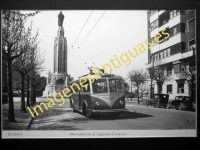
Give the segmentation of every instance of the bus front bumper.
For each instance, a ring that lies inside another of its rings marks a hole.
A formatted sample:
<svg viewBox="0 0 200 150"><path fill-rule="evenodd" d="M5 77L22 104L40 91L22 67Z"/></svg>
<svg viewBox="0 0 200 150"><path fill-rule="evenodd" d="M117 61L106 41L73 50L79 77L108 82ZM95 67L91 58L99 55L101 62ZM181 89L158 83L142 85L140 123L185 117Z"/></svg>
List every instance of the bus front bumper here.
<svg viewBox="0 0 200 150"><path fill-rule="evenodd" d="M129 110L125 109L107 109L105 110L91 110L92 113L120 113L121 111L121 113Z"/></svg>

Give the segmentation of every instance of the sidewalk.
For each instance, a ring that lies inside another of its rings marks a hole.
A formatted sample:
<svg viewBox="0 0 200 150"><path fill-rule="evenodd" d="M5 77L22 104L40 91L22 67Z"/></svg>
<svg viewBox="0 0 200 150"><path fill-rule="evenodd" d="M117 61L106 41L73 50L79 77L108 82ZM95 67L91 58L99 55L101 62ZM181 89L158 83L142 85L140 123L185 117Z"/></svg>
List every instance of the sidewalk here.
<svg viewBox="0 0 200 150"><path fill-rule="evenodd" d="M14 123L9 123L7 122L8 110L8 103L3 105L2 104L2 109L3 125L3 130L28 130L26 129L30 126L29 125L32 121L32 117L27 109L26 107L26 109L27 113L21 113L20 111L21 101L14 101L14 110L15 118L16 122ZM35 105L39 104L38 103L37 101Z"/></svg>

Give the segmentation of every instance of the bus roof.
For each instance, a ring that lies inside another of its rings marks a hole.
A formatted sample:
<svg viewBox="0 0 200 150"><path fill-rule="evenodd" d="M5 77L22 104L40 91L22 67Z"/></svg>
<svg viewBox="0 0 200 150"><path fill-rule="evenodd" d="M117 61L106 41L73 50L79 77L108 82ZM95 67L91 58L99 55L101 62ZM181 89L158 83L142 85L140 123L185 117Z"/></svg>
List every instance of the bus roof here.
<svg viewBox="0 0 200 150"><path fill-rule="evenodd" d="M111 74L107 74L103 76L102 75L98 75L98 79L103 79L107 78L112 79L121 79L123 78L119 75ZM79 77L79 79L74 80L70 82L70 84L78 81L82 78L86 78L87 80L87 75L89 74ZM92 74L91 76L90 74L90 78L92 78L96 79L96 75Z"/></svg>

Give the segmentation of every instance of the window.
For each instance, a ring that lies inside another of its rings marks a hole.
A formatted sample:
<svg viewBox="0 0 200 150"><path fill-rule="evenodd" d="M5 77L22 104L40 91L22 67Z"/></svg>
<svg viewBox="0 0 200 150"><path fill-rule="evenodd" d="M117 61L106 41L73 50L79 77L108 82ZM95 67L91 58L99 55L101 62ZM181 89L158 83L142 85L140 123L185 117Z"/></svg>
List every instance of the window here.
<svg viewBox="0 0 200 150"><path fill-rule="evenodd" d="M73 92L78 93L80 89L79 83L77 82L75 82L71 84L70 87L71 88Z"/></svg>
<svg viewBox="0 0 200 150"><path fill-rule="evenodd" d="M169 11L165 11L164 13L159 16L159 27L163 26L165 24L169 21Z"/></svg>
<svg viewBox="0 0 200 150"><path fill-rule="evenodd" d="M191 30L195 30L195 19L188 21L188 32L193 31Z"/></svg>
<svg viewBox="0 0 200 150"><path fill-rule="evenodd" d="M123 92L123 84L122 80L114 79L109 79L109 83L110 93L117 92Z"/></svg>
<svg viewBox="0 0 200 150"><path fill-rule="evenodd" d="M178 10L174 10L170 11L170 19L171 19L179 15L180 13L180 11Z"/></svg>
<svg viewBox="0 0 200 150"><path fill-rule="evenodd" d="M151 38L151 41L152 45L156 45L157 43L154 38L155 37Z"/></svg>
<svg viewBox="0 0 200 150"><path fill-rule="evenodd" d="M163 36L162 31L161 31L158 33L162 35L159 39L159 41L162 41L158 43L160 43L160 44L164 42L169 40L169 38L166 38L166 35L164 35ZM170 32L169 28L167 26L166 31L166 32L170 34ZM172 35L170 35L170 36L171 36Z"/></svg>
<svg viewBox="0 0 200 150"><path fill-rule="evenodd" d="M184 72L186 71L186 65L187 64L183 63L181 65L181 70L179 71Z"/></svg>
<svg viewBox="0 0 200 150"><path fill-rule="evenodd" d="M107 83L106 79L97 79L99 80L95 80L92 84L93 89L93 93L107 93L108 92Z"/></svg>
<svg viewBox="0 0 200 150"><path fill-rule="evenodd" d="M193 10L186 10L185 12L186 14L190 12L191 11Z"/></svg>
<svg viewBox="0 0 200 150"><path fill-rule="evenodd" d="M160 59L163 59L164 55L163 57L163 51L161 51L160 54Z"/></svg>
<svg viewBox="0 0 200 150"><path fill-rule="evenodd" d="M195 49L195 39L190 41L189 42L189 51L193 49L194 47Z"/></svg>
<svg viewBox="0 0 200 150"><path fill-rule="evenodd" d="M186 50L186 43L185 42L181 42L181 52L185 52Z"/></svg>
<svg viewBox="0 0 200 150"><path fill-rule="evenodd" d="M185 24L184 23L180 23L176 25L169 29L170 38L171 37L172 37L176 35L181 32L181 33L185 33Z"/></svg>
<svg viewBox="0 0 200 150"><path fill-rule="evenodd" d="M90 87L88 79L87 82L86 81L83 85L83 92L90 92ZM86 85L88 86L85 86Z"/></svg>
<svg viewBox="0 0 200 150"><path fill-rule="evenodd" d="M181 43L177 43L179 44L176 44L172 46L171 47L171 55L179 53L181 50Z"/></svg>
<svg viewBox="0 0 200 150"><path fill-rule="evenodd" d="M159 95L154 95L154 98L159 98Z"/></svg>
<svg viewBox="0 0 200 150"><path fill-rule="evenodd" d="M180 64L175 64L174 67L174 72L175 74L180 73Z"/></svg>
<svg viewBox="0 0 200 150"><path fill-rule="evenodd" d="M166 48L163 52L163 58L167 57L167 50Z"/></svg>
<svg viewBox="0 0 200 150"><path fill-rule="evenodd" d="M168 85L167 86L167 92L168 94L172 94L172 84Z"/></svg>
<svg viewBox="0 0 200 150"><path fill-rule="evenodd" d="M159 59L159 53L155 53L155 60L158 61Z"/></svg>
<svg viewBox="0 0 200 150"><path fill-rule="evenodd" d="M170 53L171 51L169 47L167 50L166 56L170 56Z"/></svg>
<svg viewBox="0 0 200 150"><path fill-rule="evenodd" d="M172 66L168 66L167 69L167 75L172 75Z"/></svg>
<svg viewBox="0 0 200 150"><path fill-rule="evenodd" d="M173 30L175 36L177 33L177 28L175 28Z"/></svg>
<svg viewBox="0 0 200 150"><path fill-rule="evenodd" d="M158 19L156 20L150 24L150 31L151 31L158 27Z"/></svg>
<svg viewBox="0 0 200 150"><path fill-rule="evenodd" d="M151 10L150 12L150 16L154 15L158 10Z"/></svg>
<svg viewBox="0 0 200 150"><path fill-rule="evenodd" d="M177 93L184 93L184 83L178 83L178 88Z"/></svg>

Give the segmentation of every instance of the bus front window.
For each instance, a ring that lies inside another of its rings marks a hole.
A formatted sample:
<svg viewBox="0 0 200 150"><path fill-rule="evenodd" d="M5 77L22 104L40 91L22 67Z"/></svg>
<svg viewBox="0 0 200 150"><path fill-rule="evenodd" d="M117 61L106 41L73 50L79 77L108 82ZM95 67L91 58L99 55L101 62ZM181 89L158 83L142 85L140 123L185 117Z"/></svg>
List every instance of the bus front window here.
<svg viewBox="0 0 200 150"><path fill-rule="evenodd" d="M92 83L93 93L108 93L107 83L106 79L99 79L97 80Z"/></svg>
<svg viewBox="0 0 200 150"><path fill-rule="evenodd" d="M109 83L110 93L119 92L123 92L123 84L122 80L116 79L109 79Z"/></svg>

